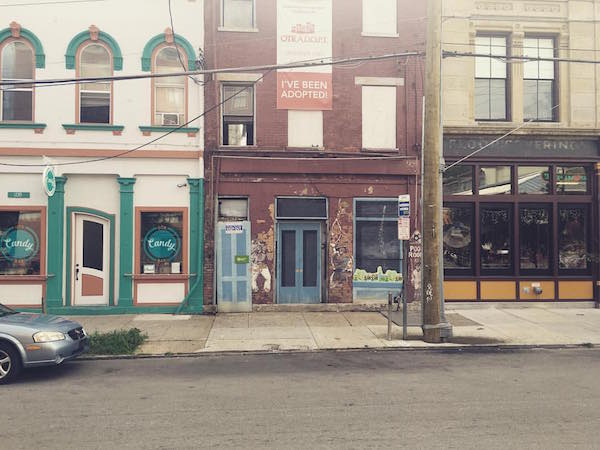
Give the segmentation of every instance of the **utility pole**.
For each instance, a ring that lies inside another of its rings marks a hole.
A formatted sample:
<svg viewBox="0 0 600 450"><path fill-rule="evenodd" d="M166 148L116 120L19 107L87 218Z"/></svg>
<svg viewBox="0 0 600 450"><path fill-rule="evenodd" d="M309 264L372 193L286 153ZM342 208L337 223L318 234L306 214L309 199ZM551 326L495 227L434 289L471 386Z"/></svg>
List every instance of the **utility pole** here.
<svg viewBox="0 0 600 450"><path fill-rule="evenodd" d="M443 279L443 267L440 258L442 246L442 188L441 171L442 149L441 96L441 28L442 0L427 0L427 34L426 57L424 147L422 151L424 170L422 187L423 193L423 333L425 342L436 343L441 342L448 324L442 323L443 293L442 287Z"/></svg>

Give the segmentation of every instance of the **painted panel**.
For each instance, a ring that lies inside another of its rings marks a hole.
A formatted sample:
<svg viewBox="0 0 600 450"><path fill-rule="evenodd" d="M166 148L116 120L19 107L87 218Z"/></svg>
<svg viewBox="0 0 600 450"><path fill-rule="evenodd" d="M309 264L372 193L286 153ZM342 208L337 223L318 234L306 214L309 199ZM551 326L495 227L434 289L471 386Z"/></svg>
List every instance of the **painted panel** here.
<svg viewBox="0 0 600 450"><path fill-rule="evenodd" d="M103 278L96 277L88 274L82 274L82 296L99 296L103 295L103 286L104 282Z"/></svg>
<svg viewBox="0 0 600 450"><path fill-rule="evenodd" d="M160 206L171 207L187 207L189 202L188 189L181 187L187 185L187 178L184 176L137 176L134 192L134 202L136 206L149 206L156 207Z"/></svg>
<svg viewBox="0 0 600 450"><path fill-rule="evenodd" d="M362 147L374 149L393 149L397 147L396 138L396 86L362 86Z"/></svg>
<svg viewBox="0 0 600 450"><path fill-rule="evenodd" d="M516 300L516 282L510 281L481 281L481 300Z"/></svg>
<svg viewBox="0 0 600 450"><path fill-rule="evenodd" d="M451 301L473 300L477 300L477 281L444 281L444 299Z"/></svg>
<svg viewBox="0 0 600 450"><path fill-rule="evenodd" d="M552 281L522 281L519 283L520 293L520 300L555 300L555 283ZM538 295L534 294L534 285L538 285L542 290L542 294ZM525 292L528 287L529 293Z"/></svg>
<svg viewBox="0 0 600 450"><path fill-rule="evenodd" d="M306 111L288 110L288 147L323 147L323 111Z"/></svg>
<svg viewBox="0 0 600 450"><path fill-rule="evenodd" d="M0 301L7 306L41 306L42 290L42 285L38 284L37 285L19 284L2 284L2 292L0 295Z"/></svg>
<svg viewBox="0 0 600 450"><path fill-rule="evenodd" d="M152 304L175 303L180 303L185 296L185 285L184 281L179 283L137 283L137 304Z"/></svg>
<svg viewBox="0 0 600 450"><path fill-rule="evenodd" d="M559 300L593 300L594 297L593 292L593 282L589 281L559 281Z"/></svg>

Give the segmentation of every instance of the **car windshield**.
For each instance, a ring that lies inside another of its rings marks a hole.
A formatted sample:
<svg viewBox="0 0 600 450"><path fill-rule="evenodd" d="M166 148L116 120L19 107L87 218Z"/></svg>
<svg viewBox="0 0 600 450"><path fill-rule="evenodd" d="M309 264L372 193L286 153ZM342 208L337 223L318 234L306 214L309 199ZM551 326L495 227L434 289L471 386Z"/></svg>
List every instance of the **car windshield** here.
<svg viewBox="0 0 600 450"><path fill-rule="evenodd" d="M9 315L16 314L17 312L1 304L0 305L0 317L6 316Z"/></svg>

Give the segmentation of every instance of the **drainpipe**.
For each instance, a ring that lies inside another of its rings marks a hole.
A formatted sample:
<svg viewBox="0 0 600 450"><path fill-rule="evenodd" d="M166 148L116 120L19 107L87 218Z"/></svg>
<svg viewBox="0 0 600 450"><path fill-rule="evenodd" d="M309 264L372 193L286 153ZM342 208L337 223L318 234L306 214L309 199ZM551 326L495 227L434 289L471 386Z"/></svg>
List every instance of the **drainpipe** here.
<svg viewBox="0 0 600 450"><path fill-rule="evenodd" d="M198 297L201 307L203 304L204 266L204 183L204 179L198 179L198 196L197 203L198 207L197 216L198 223L197 252L197 275L194 283L175 312L175 314L181 314L183 310L189 308L189 299L198 291Z"/></svg>

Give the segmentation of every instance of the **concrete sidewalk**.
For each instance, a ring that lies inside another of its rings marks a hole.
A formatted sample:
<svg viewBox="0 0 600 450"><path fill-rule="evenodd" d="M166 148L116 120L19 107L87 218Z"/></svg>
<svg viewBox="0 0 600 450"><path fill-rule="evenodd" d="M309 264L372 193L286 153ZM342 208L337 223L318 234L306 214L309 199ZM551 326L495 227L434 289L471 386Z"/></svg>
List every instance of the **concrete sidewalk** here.
<svg viewBox="0 0 600 450"><path fill-rule="evenodd" d="M379 312L268 312L208 315L204 316L138 315L124 316L78 316L72 318L83 324L89 332L132 328L136 327L148 334L148 340L138 353L157 355L166 354L241 351L303 351L333 349L396 348L416 347L425 348L448 348L464 346L501 345L513 346L526 345L600 345L600 310L589 308L554 308L550 307L514 308L498 307L454 309L448 311L447 318L453 325L453 338L448 342L441 344L429 344L422 341L421 327L410 326L408 340L402 340L402 327L393 324L393 340L387 341L387 318Z"/></svg>

